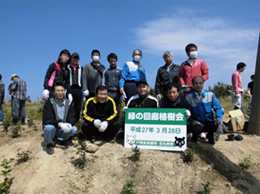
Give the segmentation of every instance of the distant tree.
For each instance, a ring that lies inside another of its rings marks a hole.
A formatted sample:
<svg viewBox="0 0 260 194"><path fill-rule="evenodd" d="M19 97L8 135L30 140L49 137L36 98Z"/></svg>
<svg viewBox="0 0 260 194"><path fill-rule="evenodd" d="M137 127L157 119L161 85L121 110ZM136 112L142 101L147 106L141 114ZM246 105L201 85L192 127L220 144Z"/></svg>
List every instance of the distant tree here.
<svg viewBox="0 0 260 194"><path fill-rule="evenodd" d="M213 88L209 86L208 90L212 91L213 92L214 92L218 99L219 98L225 98L229 96L230 94L231 89L232 91L232 85L229 85L221 81L222 82L217 82L217 84L215 84L214 83Z"/></svg>

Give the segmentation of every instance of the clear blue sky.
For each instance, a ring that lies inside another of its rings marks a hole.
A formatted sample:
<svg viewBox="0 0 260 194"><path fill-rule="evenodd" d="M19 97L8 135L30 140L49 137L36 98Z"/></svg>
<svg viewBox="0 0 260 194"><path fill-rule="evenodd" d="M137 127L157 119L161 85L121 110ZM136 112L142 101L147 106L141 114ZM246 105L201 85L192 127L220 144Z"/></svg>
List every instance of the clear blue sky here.
<svg viewBox="0 0 260 194"><path fill-rule="evenodd" d="M0 72L7 87L10 83L11 74L16 73L27 82L29 95L33 101L42 96L44 76L48 67L52 62L56 61L61 50L65 48L72 52L77 52L81 55L79 64L83 66L91 61L90 53L94 49L99 49L101 53L101 63L108 67L107 56L110 52L115 52L119 58L117 65L122 68L125 62L131 60L132 51L137 48L143 50L143 58L140 63L145 67L150 87L154 88L155 78L157 69L165 63L162 57L163 52L168 50L174 53L174 63L180 64L186 60L185 46L190 43L195 43L198 47L198 57L205 60L209 68L209 80L205 82L206 87L212 86L219 81L231 84L231 74L235 71L237 62L243 61L248 65L242 76L243 83L245 88L250 80L250 75L254 73L260 26L260 0L254 0L163 0L44 0L0 0ZM10 98L9 94L6 94L6 99Z"/></svg>

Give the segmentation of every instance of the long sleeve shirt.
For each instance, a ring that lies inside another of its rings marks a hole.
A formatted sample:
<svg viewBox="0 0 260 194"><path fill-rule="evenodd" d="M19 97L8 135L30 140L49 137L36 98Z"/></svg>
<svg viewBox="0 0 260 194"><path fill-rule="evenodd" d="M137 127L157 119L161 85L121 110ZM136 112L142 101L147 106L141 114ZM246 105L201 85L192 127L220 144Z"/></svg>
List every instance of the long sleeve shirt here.
<svg viewBox="0 0 260 194"><path fill-rule="evenodd" d="M85 106L83 113L83 117L85 121L91 124L92 124L95 119L99 119L102 121L108 121L109 124L111 124L116 120L117 116L117 112L116 105L113 99L109 97L107 97L107 101L104 103L98 103L96 97L91 97L93 98L89 98L86 103Z"/></svg>
<svg viewBox="0 0 260 194"><path fill-rule="evenodd" d="M102 84L102 79L103 73L105 69L105 66L101 64L97 65L90 63L91 64L86 64L84 68L83 69L83 80L82 78L83 84L83 90L89 90L89 92L94 93L95 93L96 87Z"/></svg>

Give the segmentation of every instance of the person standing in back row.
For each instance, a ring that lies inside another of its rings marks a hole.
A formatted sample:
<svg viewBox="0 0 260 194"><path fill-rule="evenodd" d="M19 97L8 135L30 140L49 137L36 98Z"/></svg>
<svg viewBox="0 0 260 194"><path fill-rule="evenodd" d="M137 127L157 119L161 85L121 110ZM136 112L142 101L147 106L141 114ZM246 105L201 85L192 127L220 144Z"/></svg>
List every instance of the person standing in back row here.
<svg viewBox="0 0 260 194"><path fill-rule="evenodd" d="M74 108L76 117L76 120L79 121L81 109L82 99L82 77L83 67L81 67L78 63L80 59L79 54L77 53L73 53L71 56L71 60L70 65L67 66L68 71L69 75L69 85L72 96L73 97L72 106Z"/></svg>
<svg viewBox="0 0 260 194"><path fill-rule="evenodd" d="M119 85L120 89L120 93L123 94L124 99L126 104L131 97L137 94L138 94L137 89L136 83L141 80L143 80L147 81L144 67L140 64L140 60L142 59L142 51L138 49L135 49L132 54L133 60L131 61L126 62L123 67L123 69L120 80Z"/></svg>
<svg viewBox="0 0 260 194"><path fill-rule="evenodd" d="M167 87L169 84L176 83L178 86L179 84L180 66L173 63L173 54L169 51L165 51L167 52L164 52L163 56L165 63L165 65L160 67L157 72L156 80L155 85L155 90L157 99L159 100L162 98L161 93L162 93L165 98L167 95Z"/></svg>
<svg viewBox="0 0 260 194"><path fill-rule="evenodd" d="M192 44L188 44L185 49L187 56L189 57L187 61L183 62L180 69L180 80L181 86L186 94L190 92L192 89L192 82L193 78L199 76L203 78L204 82L209 78L208 67L205 61L197 58L198 50L197 46L195 44L191 43Z"/></svg>
<svg viewBox="0 0 260 194"><path fill-rule="evenodd" d="M84 95L86 98L86 102L87 100L87 99L95 96L96 87L102 84L102 78L104 70L106 69L104 65L103 65L99 62L100 58L100 53L98 50L94 49L91 53L92 61L91 63L85 65L85 66L83 69L83 87Z"/></svg>
<svg viewBox="0 0 260 194"><path fill-rule="evenodd" d="M117 66L117 61L118 59L116 54L114 53L110 53L107 57L108 62L110 63L110 67L104 71L103 75L102 84L103 85L107 87L108 91L108 96L112 98L115 102L117 107L118 114L120 117L121 101L121 95L119 87L119 83L122 71L122 69L118 67Z"/></svg>
<svg viewBox="0 0 260 194"><path fill-rule="evenodd" d="M53 86L54 82L58 81L62 81L64 84L66 89L68 89L69 85L68 80L68 72L66 68L68 67L66 67L70 62L71 53L66 49L64 49L60 52L57 62L50 64L47 70L44 80L44 85L43 98L47 100L48 99L52 97L54 97L53 92ZM72 101L72 96L70 93L70 91L67 91L67 96L71 103Z"/></svg>

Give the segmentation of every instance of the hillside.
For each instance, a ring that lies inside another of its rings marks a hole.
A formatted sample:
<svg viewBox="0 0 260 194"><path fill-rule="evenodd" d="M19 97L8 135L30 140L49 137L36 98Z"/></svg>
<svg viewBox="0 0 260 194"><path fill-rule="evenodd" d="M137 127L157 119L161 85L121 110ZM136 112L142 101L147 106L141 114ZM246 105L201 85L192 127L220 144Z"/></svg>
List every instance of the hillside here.
<svg viewBox="0 0 260 194"><path fill-rule="evenodd" d="M115 143L100 142L98 150L94 153L87 153L87 166L83 169L75 168L72 163L73 157L77 159L76 151L78 150L71 144L66 146L56 145L54 155L48 155L45 151L43 140L43 133L41 129L41 121L35 122L37 130L32 127L25 125L19 133L21 137L15 138L11 138L11 132L3 132L3 125L0 126L0 159L16 158L17 150L19 147L22 151L31 150L30 158L27 162L19 164L13 161L12 165L13 169L10 177L14 179L9 193L14 193L39 194L46 193L50 194L54 193L66 194L64 193L116 194L120 193L127 180L134 180L135 190L140 194L160 194L171 193L178 194L197 193L203 190L203 184L210 182L211 194L230 193L259 193L260 189L260 137L252 135L243 134L244 141L227 141L227 134L222 134L219 141L213 147L205 142L201 141L196 146L192 145L196 151L195 159L190 164L184 163L179 152L172 152L148 150L141 150L140 161L134 163L128 159L133 153L131 149L127 149L123 147L123 140L119 140ZM242 159L250 155L253 159L253 165L247 170L242 170L238 165ZM0 181L4 181L1 176Z"/></svg>

